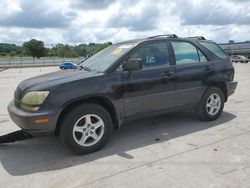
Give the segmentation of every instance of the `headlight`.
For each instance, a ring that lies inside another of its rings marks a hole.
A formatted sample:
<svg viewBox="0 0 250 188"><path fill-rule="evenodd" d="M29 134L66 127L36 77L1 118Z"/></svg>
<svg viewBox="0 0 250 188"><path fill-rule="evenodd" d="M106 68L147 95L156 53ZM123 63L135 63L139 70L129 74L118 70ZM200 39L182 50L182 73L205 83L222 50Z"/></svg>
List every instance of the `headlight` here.
<svg viewBox="0 0 250 188"><path fill-rule="evenodd" d="M24 95L22 99L21 100L21 107L25 109L26 110L32 111L36 111L40 108L39 107L44 101L49 94L49 91L31 91Z"/></svg>

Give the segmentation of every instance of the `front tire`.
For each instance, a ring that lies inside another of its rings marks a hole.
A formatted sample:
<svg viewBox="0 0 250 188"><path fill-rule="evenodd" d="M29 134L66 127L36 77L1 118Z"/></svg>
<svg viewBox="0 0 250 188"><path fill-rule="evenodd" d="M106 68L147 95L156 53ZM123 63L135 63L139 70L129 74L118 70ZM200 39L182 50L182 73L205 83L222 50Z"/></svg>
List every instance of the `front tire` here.
<svg viewBox="0 0 250 188"><path fill-rule="evenodd" d="M196 112L198 116L201 120L208 121L212 121L217 119L221 114L223 110L224 106L225 98L224 94L221 89L220 89L217 87L210 87L205 93L201 100L196 109Z"/></svg>
<svg viewBox="0 0 250 188"><path fill-rule="evenodd" d="M63 120L60 130L60 138L64 145L68 148L74 153L78 155L86 154L94 152L100 150L107 142L111 134L113 127L112 120L110 114L102 106L94 104L86 104L75 107L71 110L66 116Z"/></svg>

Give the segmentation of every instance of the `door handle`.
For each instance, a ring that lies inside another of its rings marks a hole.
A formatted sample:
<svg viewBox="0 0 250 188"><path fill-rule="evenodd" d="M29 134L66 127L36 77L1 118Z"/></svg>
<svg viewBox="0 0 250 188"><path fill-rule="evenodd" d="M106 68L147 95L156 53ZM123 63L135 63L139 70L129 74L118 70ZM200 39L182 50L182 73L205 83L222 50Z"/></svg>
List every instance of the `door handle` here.
<svg viewBox="0 0 250 188"><path fill-rule="evenodd" d="M204 67L204 71L205 70L209 72L213 71L213 67L212 66L208 66L208 65Z"/></svg>
<svg viewBox="0 0 250 188"><path fill-rule="evenodd" d="M175 78L175 73L170 71L165 71L167 72L162 72L161 75L166 78Z"/></svg>

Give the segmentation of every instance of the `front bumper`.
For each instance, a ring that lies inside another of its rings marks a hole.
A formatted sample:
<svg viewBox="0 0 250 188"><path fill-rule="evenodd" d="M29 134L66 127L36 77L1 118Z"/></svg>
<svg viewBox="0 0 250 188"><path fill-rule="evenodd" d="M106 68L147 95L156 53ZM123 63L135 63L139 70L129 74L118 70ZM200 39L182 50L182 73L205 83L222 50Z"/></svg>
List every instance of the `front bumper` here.
<svg viewBox="0 0 250 188"><path fill-rule="evenodd" d="M53 135L55 132L56 125L58 117L59 116L55 113L50 111L42 112L28 112L24 111L17 107L14 103L14 101L11 101L8 106L8 112L13 122L18 125L21 129L30 134L35 136L44 135ZM35 123L35 119L36 120L42 118L47 118L49 122L45 123Z"/></svg>
<svg viewBox="0 0 250 188"><path fill-rule="evenodd" d="M232 95L235 91L238 83L237 81L230 81L232 82L228 82L227 85L228 96Z"/></svg>

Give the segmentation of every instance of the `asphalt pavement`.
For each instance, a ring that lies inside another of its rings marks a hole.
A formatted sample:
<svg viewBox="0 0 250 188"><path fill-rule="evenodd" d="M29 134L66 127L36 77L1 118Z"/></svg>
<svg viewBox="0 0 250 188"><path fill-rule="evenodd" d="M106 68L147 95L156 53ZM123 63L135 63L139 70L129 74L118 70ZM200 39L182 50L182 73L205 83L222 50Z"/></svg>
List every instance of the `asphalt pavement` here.
<svg viewBox="0 0 250 188"><path fill-rule="evenodd" d="M223 114L217 121L209 122L203 122L196 118L195 114L191 112L180 112L134 121L123 126L120 131L116 131L106 147L95 153L83 156L74 156L62 146L58 137L44 137L0 145L0 187L9 188L21 188L70 187L74 188L79 187L112 187L116 188L121 187L127 188L134 187L150 188L155 187L216 187L220 188L224 187L249 188L250 184L250 90L249 84L250 72L250 64L235 64L236 72L235 79L239 81L238 87L235 94L231 96L225 106ZM55 71L58 67L42 67L39 68L8 69L0 72L0 135L9 133L20 129L10 120L7 112L7 105L12 98L16 86L21 80L45 73Z"/></svg>

